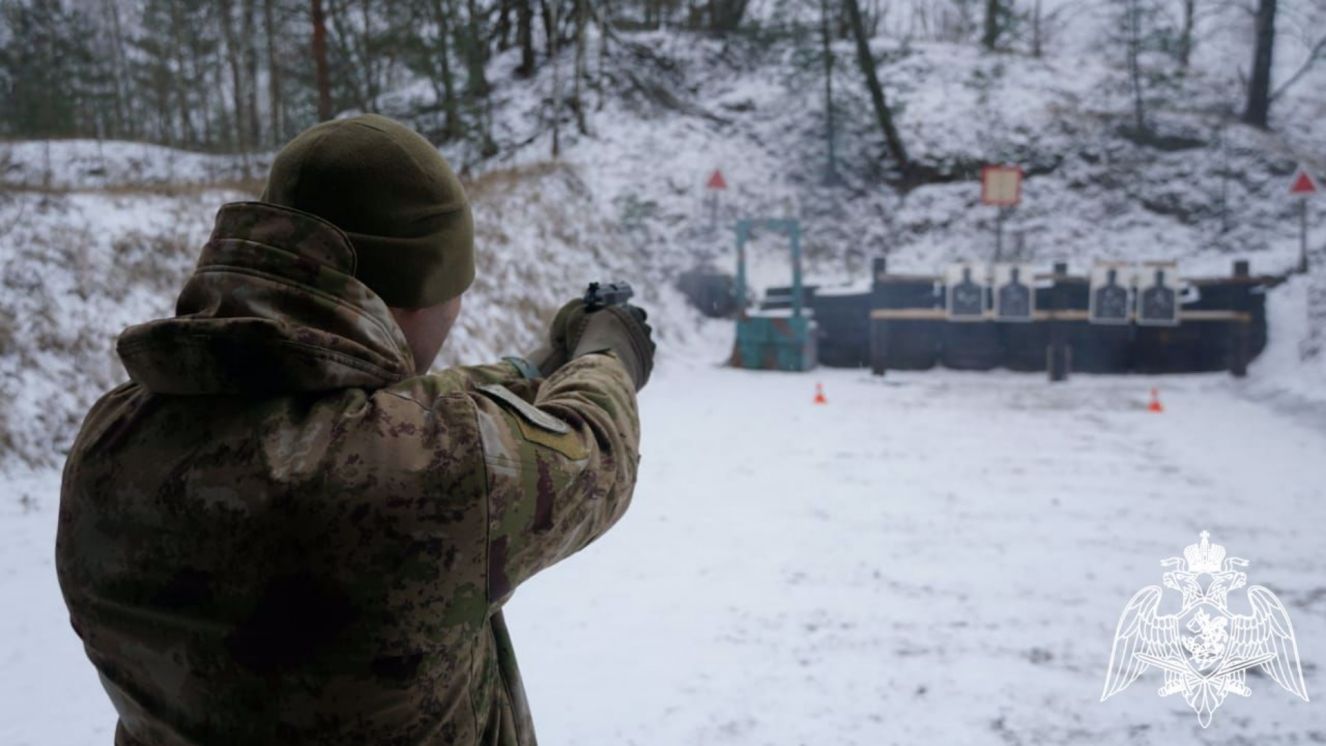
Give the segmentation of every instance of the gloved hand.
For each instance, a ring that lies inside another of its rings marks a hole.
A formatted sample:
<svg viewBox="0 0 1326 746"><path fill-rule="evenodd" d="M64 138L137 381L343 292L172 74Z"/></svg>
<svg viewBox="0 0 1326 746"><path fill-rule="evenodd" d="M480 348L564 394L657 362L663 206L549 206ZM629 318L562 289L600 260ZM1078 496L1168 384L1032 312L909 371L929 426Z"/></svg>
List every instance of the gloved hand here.
<svg viewBox="0 0 1326 746"><path fill-rule="evenodd" d="M536 350L524 356L524 359L539 369L540 373L546 377L571 360L571 354L582 335L588 314L581 299L574 299L560 308L550 325L548 342Z"/></svg>
<svg viewBox="0 0 1326 746"><path fill-rule="evenodd" d="M646 384L652 370L656 347L652 339L652 329L647 322L647 313L641 308L632 305L608 306L592 313L582 314L585 319L583 325L570 327L569 332L574 334L576 340L571 353L571 359L598 352L612 352L624 364L638 391Z"/></svg>
<svg viewBox="0 0 1326 746"><path fill-rule="evenodd" d="M638 390L643 387L651 372L655 346L645 310L631 305L610 307L591 312L586 310L582 300L576 299L564 305L555 316L550 326L548 343L523 358L538 369L543 376L548 376L571 360L582 355L607 351L614 351L627 368Z"/></svg>

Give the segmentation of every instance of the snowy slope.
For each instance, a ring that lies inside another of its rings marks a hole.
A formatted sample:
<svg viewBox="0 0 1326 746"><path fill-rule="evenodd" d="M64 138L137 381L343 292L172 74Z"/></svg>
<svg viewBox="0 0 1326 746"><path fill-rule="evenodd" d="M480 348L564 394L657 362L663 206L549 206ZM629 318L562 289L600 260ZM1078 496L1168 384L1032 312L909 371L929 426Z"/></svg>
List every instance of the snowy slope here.
<svg viewBox="0 0 1326 746"><path fill-rule="evenodd" d="M873 256L888 255L893 270L932 272L954 258L991 258L995 210L980 206L974 167L993 160L1022 163L1029 171L1023 203L1005 226L1008 255L1044 265L1063 259L1079 270L1099 259L1178 259L1187 274L1226 274L1233 258L1250 258L1255 273L1280 273L1298 260L1294 205L1282 192L1297 160L1324 165L1316 151L1326 135L1326 89L1317 70L1276 102L1276 133L1267 134L1232 123L1249 37L1242 11L1221 6L1204 15L1191 75L1156 95L1152 124L1175 144L1161 149L1123 136L1128 104L1119 48L1108 41L1109 7L1047 0L1044 11L1057 16L1042 59L1018 52L991 55L928 30L920 5L890 10L873 45L878 67L912 157L957 179L903 191L888 183L880 140L848 42L835 44L838 185L825 185L824 106L816 34L769 25L794 13L814 22L819 6L770 0L752 5L751 19L767 27L725 40L667 32L620 33L590 65L605 85L603 96L590 88L586 135L563 114L561 167L549 167L552 69L547 65L530 81L515 78L515 51L492 59L494 135L502 149L498 158L482 162L463 146L444 146L444 152L473 177L483 267L445 364L532 347L544 317L589 278L609 274L635 280L652 304L665 347L697 322L667 288L680 272L702 263L732 267L731 221L742 216L800 217L811 277L818 281L861 281ZM88 397L119 379L109 340L124 325L166 312L218 203L256 188L270 156L234 157L185 153L140 143L0 143L0 230L6 292L0 303L14 321L0 320L0 391L21 400L10 413L0 413L0 445L29 463L54 463ZM755 287L786 282L786 250L781 238L758 234L750 252ZM429 129L432 86L421 80L383 97L382 109ZM703 184L711 169L722 168L730 185L711 214ZM1286 34L1277 69L1294 68L1300 34ZM1326 234L1326 208L1311 212L1316 247ZM1317 17L1286 3L1289 21L1305 24Z"/></svg>
<svg viewBox="0 0 1326 746"><path fill-rule="evenodd" d="M1007 246L1023 259L1047 264L1062 259L1083 267L1098 259L1178 259L1193 272L1227 274L1231 258L1250 258L1255 272L1280 273L1297 259L1296 203L1284 193L1297 162L1325 168L1319 149L1326 132L1324 72L1313 72L1276 102L1276 131L1268 134L1236 123L1247 42L1241 10L1215 10L1189 76L1155 92L1150 120L1162 143L1140 144L1127 136L1129 104L1120 51L1103 40L1109 8L1077 6L1046 57L983 53L972 45L881 34L874 43L880 77L897 109L901 135L915 161L953 174L956 180L902 191L886 182L881 143L849 43L836 44L835 100L839 185L825 186L826 155L822 70L814 60L816 36L714 40L664 32L619 35L647 55L612 42L604 65L612 94L600 101L589 93L588 134L580 134L564 112L563 158L576 165L600 204L611 207L633 234L675 253L679 270L705 258L731 264L731 219L752 216L799 216L817 275L862 276L868 257L887 254L898 270L932 271L954 257L991 258L996 211L980 205L977 166L1010 161L1028 169L1023 204L1006 223ZM552 71L546 68L531 81L514 80L515 55L497 56L491 75L505 81L495 100L495 135L504 149L498 161L518 163L546 157L550 150ZM431 88L421 83L398 92L384 102L388 112L407 117L431 103ZM709 222L703 185L713 168L722 168L729 182L716 227ZM1313 230L1326 231L1326 210L1313 213ZM671 99L649 95L651 84L668 88Z"/></svg>
<svg viewBox="0 0 1326 746"><path fill-rule="evenodd" d="M112 171L130 174L113 188L81 186L72 192L22 191L0 196L0 396L7 404L0 412L0 466L60 464L86 410L100 394L126 379L114 352L114 339L126 326L173 314L174 300L209 233L215 209L225 202L253 198L252 193L200 186L175 192L161 191L147 178L119 168ZM602 214L573 166L537 165L491 172L469 183L477 221L478 274L439 366L482 362L535 349L556 309L594 280L628 280L636 286L640 301L653 311L652 321L665 354L697 321L673 288L658 282L652 255L638 251L610 215ZM76 152L83 144L59 143L56 151L69 144Z"/></svg>

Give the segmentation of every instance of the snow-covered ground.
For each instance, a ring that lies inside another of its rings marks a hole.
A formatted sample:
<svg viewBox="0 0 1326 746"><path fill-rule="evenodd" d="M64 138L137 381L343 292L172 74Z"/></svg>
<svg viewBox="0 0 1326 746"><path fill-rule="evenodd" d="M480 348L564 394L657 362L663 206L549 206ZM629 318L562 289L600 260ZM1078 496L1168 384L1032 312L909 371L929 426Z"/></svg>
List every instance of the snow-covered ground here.
<svg viewBox="0 0 1326 746"><path fill-rule="evenodd" d="M507 609L542 744L727 744L1304 744L1326 740L1320 701L1299 702L1264 677L1251 677L1252 698L1230 697L1205 732L1181 700L1159 698L1154 670L1108 703L1098 703L1117 616L1136 589L1160 582L1160 560L1179 554L1205 529L1233 555L1248 558L1250 583L1268 585L1287 603L1298 637L1310 695L1326 697L1326 558L1319 549L1326 520L1326 418L1290 414L1258 393L1258 367L1245 382L1220 375L1180 377L1079 377L1052 387L1040 375L913 373L874 378L865 372L823 369L809 375L737 371L715 366L730 326L707 328L711 344L668 356L643 394L643 461L635 503L621 524L595 545L521 588ZM59 474L47 470L7 481L0 498L0 743L16 746L80 746L109 743L114 718L66 620L51 565ZM1166 412L1145 411L1151 386L1159 387ZM829 404L812 405L815 382L822 382Z"/></svg>

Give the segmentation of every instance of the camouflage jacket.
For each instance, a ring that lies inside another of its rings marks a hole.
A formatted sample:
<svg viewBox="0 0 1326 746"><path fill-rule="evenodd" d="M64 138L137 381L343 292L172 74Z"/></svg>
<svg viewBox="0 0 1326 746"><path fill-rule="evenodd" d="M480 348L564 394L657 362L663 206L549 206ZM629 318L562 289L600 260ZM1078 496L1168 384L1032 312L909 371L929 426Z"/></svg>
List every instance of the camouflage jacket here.
<svg viewBox="0 0 1326 746"><path fill-rule="evenodd" d="M407 342L380 299L354 278L355 255L341 231L313 217L267 204L225 205L173 317L129 328L117 348L132 381L104 395L87 416L64 470L56 552L59 578L72 621L119 715L116 746L227 744L534 744L530 716L500 608L523 580L583 547L611 526L627 508L637 470L639 429L634 388L621 362L607 353L579 357L546 379L524 380L510 362L415 376Z"/></svg>

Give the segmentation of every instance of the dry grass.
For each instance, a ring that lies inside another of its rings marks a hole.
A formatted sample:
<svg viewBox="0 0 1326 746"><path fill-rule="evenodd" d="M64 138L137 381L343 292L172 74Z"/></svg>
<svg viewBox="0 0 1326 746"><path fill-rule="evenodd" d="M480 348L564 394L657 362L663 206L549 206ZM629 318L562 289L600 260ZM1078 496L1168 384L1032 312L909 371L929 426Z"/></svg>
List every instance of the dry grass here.
<svg viewBox="0 0 1326 746"><path fill-rule="evenodd" d="M494 197L496 193L510 189L521 182L533 179L537 179L561 170L566 170L570 168L562 163L543 161L534 164L510 167L492 170L471 178L463 178L462 182L471 201L480 201Z"/></svg>
<svg viewBox="0 0 1326 746"><path fill-rule="evenodd" d="M12 168L12 157L7 147L0 143L0 195L7 193L45 194L54 196L82 193L92 193L119 196L134 196L143 195L173 197L195 196L212 191L234 191L256 198L263 192L266 175L243 178L216 178L181 182L135 181L98 187L43 186L10 179L7 175ZM496 169L474 176L462 176L462 183L471 201L480 201L491 198L523 181L540 178L569 167L562 163L543 161L538 163Z"/></svg>
<svg viewBox="0 0 1326 746"><path fill-rule="evenodd" d="M262 193L266 179L250 178L246 179L222 179L196 182L174 183L149 182L128 184L119 184L95 188L51 187L36 187L26 184L13 182L0 179L0 194L10 192L59 196L82 193L105 194L115 196L146 196L187 197L196 196L215 191L234 191L249 195L255 199Z"/></svg>

